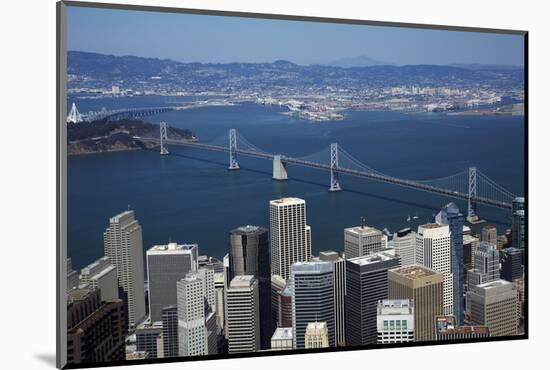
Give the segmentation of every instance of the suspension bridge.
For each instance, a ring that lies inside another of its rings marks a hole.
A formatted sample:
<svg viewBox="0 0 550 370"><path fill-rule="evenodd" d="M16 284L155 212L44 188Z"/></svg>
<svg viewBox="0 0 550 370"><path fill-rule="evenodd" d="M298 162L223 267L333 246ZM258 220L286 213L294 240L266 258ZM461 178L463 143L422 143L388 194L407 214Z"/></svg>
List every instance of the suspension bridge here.
<svg viewBox="0 0 550 370"><path fill-rule="evenodd" d="M170 154L166 145L179 145L199 149L229 153L229 163L228 170L239 170L238 156L243 156L269 160L273 162L273 180L284 181L288 179L287 165L294 165L322 170L330 172L329 191L336 192L341 190L339 175L343 174L422 191L464 200L468 202L468 210L467 219L471 222L478 220L476 209L477 205L483 205L503 209L512 209L512 202L517 196L495 182L475 167L470 167L458 173L440 178L425 180L416 180L404 179L385 174L362 163L341 147L334 143L320 151L300 158L266 152L252 144L234 129L230 129L227 136L208 142L199 142L180 139L170 138L171 129L164 121L159 124L159 137L144 137L134 136L135 140L154 142L160 145L160 155Z"/></svg>

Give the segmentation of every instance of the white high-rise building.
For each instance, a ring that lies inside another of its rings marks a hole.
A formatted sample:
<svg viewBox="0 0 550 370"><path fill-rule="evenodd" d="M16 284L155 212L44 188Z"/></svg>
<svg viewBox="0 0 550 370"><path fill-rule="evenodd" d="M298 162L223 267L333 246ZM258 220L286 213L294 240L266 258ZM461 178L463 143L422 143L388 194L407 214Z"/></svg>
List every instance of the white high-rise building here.
<svg viewBox="0 0 550 370"><path fill-rule="evenodd" d="M401 257L401 266L408 266L416 264L415 258L416 240L416 233L409 228L406 228L401 230L394 234L392 240L393 244L396 254Z"/></svg>
<svg viewBox="0 0 550 370"><path fill-rule="evenodd" d="M86 284L91 288L100 288L101 301L110 301L115 299L119 299L117 269L110 261L110 257L104 256L82 269L79 278L80 284Z"/></svg>
<svg viewBox="0 0 550 370"><path fill-rule="evenodd" d="M110 218L109 225L104 233L104 244L105 256L109 257L112 264L117 267L118 282L124 291L128 310L128 324L130 328L134 328L145 319L145 304L144 271L142 231L141 227L135 217L133 210L128 210Z"/></svg>
<svg viewBox="0 0 550 370"><path fill-rule="evenodd" d="M198 273L188 273L186 277L177 282L178 336L179 356L196 356L209 354L209 346L207 324L207 318L211 318L205 306L204 283Z"/></svg>
<svg viewBox="0 0 550 370"><path fill-rule="evenodd" d="M196 272L198 268L198 244L179 244L172 242L165 245L156 245L146 251L147 267L147 273L149 289L149 313L152 323L161 320L163 307L177 304L176 283L190 272Z"/></svg>
<svg viewBox="0 0 550 370"><path fill-rule="evenodd" d="M261 349L260 335L259 292L257 279L252 275L237 275L231 282L226 294L227 300L226 310L227 312L226 322L227 327L228 349L229 353L253 352Z"/></svg>
<svg viewBox="0 0 550 370"><path fill-rule="evenodd" d="M383 232L377 229L366 225L363 225L344 229L344 246L346 258L348 259L365 256L381 250L387 243L383 243Z"/></svg>
<svg viewBox="0 0 550 370"><path fill-rule="evenodd" d="M295 262L305 262L310 260L311 256L311 229L306 223L306 205L304 199L294 198L284 198L270 201L270 232L271 254L271 273L282 276L286 281L290 275L290 266Z"/></svg>
<svg viewBox="0 0 550 370"><path fill-rule="evenodd" d="M215 270L208 266L204 267L200 267L198 271L199 276L203 282L204 286L204 296L208 304L211 311L215 312L216 302L216 291L214 278L215 274Z"/></svg>
<svg viewBox="0 0 550 370"><path fill-rule="evenodd" d="M443 307L445 315L453 315L453 276L451 268L451 235L449 225L442 225L434 223L419 225L416 237L416 248L415 255L416 263L441 273L444 275Z"/></svg>
<svg viewBox="0 0 550 370"><path fill-rule="evenodd" d="M387 300L379 300L377 308L377 344L414 342L414 309L413 300L407 299L389 299Z"/></svg>

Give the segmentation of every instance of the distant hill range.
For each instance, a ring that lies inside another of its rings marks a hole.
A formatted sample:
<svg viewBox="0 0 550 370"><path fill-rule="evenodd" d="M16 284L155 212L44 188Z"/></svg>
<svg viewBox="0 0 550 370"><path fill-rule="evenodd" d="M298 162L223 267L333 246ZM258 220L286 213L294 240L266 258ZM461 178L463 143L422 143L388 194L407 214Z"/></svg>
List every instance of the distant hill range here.
<svg viewBox="0 0 550 370"><path fill-rule="evenodd" d="M130 56L116 56L84 52L68 51L68 59L69 87L104 87L113 84L124 84L125 88L155 86L174 87L197 91L212 90L268 90L272 88L324 88L328 86L357 89L407 85L426 86L443 86L472 88L479 86L507 89L523 86L523 69L494 66L475 67L469 66L415 65L396 66L392 65L372 65L343 68L356 62L369 63L382 63L366 57L345 59L335 62L341 66L327 65L313 65L305 66L282 60L271 63L184 63L171 60Z"/></svg>
<svg viewBox="0 0 550 370"><path fill-rule="evenodd" d="M393 63L376 60L371 58L367 56L358 56L356 57L342 58L326 64L332 66L345 68L358 67L364 67L384 65L394 65Z"/></svg>

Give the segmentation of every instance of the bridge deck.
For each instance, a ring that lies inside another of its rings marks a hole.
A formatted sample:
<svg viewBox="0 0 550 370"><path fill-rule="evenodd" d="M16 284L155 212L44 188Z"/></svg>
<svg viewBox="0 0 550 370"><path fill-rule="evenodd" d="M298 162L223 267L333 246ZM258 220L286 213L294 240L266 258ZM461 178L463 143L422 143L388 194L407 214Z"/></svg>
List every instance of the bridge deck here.
<svg viewBox="0 0 550 370"><path fill-rule="evenodd" d="M336 172L348 175L409 188L438 194L464 200L469 200L468 194L426 184L412 180L408 180L385 175L339 167L334 169ZM163 142L168 145L172 145L185 146L199 149L223 152L229 152L229 148L217 145L203 143L191 142L167 139ZM332 170L330 165L308 161L296 158L282 156L281 160L286 163L328 171ZM471 198L474 202L488 206L505 209L511 209L513 204L478 196ZM241 155L263 159L273 160L274 156L273 154L259 152L249 150L237 149L236 153ZM134 137L136 139L146 141L160 142L161 139Z"/></svg>

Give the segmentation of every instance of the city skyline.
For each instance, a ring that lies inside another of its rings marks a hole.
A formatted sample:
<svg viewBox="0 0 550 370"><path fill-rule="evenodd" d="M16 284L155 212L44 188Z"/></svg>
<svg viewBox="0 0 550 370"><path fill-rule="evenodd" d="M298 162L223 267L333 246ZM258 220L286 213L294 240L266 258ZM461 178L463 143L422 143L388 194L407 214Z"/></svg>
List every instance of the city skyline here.
<svg viewBox="0 0 550 370"><path fill-rule="evenodd" d="M336 62L361 57L372 59L375 64L413 65L424 64L444 65L461 64L481 64L523 67L523 35L378 26L248 18L242 17L215 16L180 13L176 14L127 10L82 8L68 6L67 40L68 50L95 52L120 56L132 56L168 59L181 62L222 63L262 63L287 60L300 65L329 64Z"/></svg>

